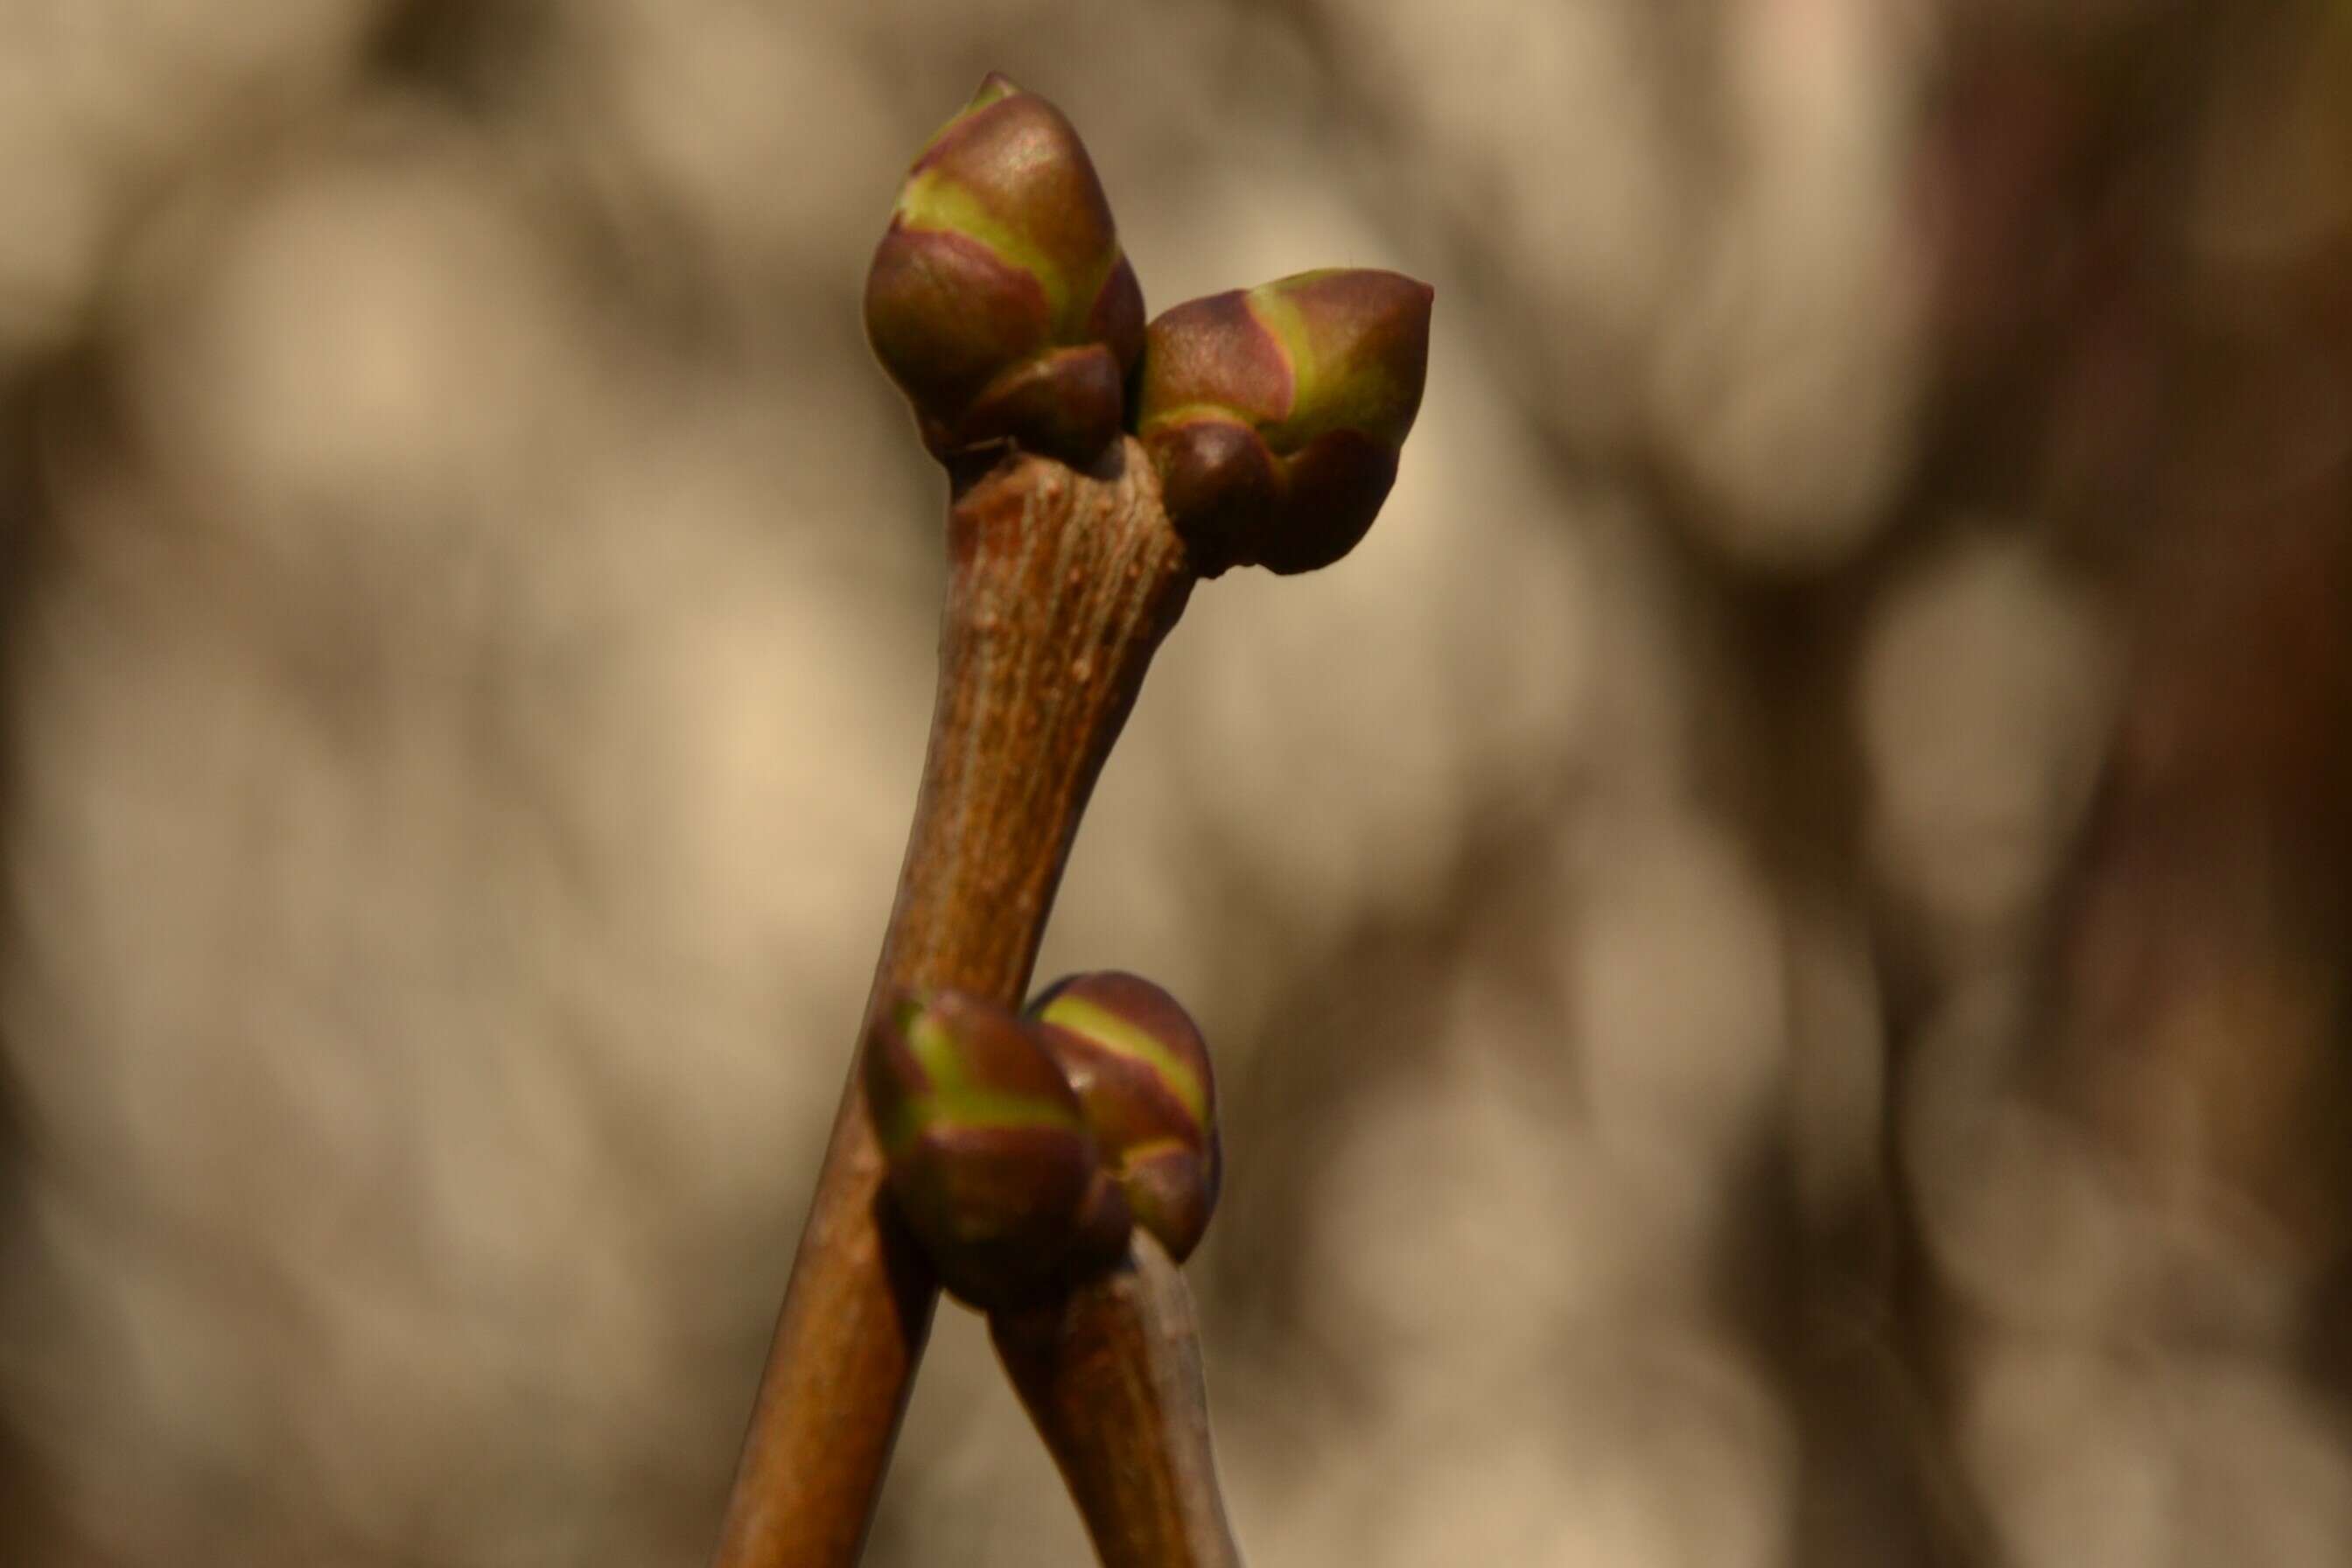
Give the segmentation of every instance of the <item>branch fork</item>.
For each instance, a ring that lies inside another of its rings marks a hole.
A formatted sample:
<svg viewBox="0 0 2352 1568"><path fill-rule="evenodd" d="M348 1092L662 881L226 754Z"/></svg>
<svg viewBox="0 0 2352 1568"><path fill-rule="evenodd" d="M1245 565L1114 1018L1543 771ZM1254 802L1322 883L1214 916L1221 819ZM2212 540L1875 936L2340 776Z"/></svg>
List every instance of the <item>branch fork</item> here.
<svg viewBox="0 0 2352 1568"><path fill-rule="evenodd" d="M1315 272L1180 306L1146 326L1141 294L1083 143L1054 106L994 75L916 159L875 258L866 300L868 337L950 478L949 576L932 731L901 879L860 1038L764 1373L714 1562L717 1568L847 1568L859 1555L942 1278L990 1311L992 1338L1110 1568L1219 1568L1240 1562L1217 1497L1190 1299L1176 1269L1214 1203L1213 1122L1198 1116L1192 1143L1135 1135L1185 1098L1166 1056L1139 1079L1118 1055L1055 1037L1103 999L1164 1036L1170 1020L1120 978L1070 982L1015 1019L1066 858L1096 778L1195 581L1250 563L1289 573L1330 563L1360 540L1391 488L1424 383L1431 290L1393 272ZM1122 1250L1067 1242L1083 1267L1024 1265L1021 1247L997 1247L992 1266L963 1254L955 1238L1068 1223L1110 1235L1105 1174L1133 1228ZM1003 1163L926 1188L956 1151L1003 1149L968 1131L1011 1107L1043 1114L1030 1214ZM972 1062L1010 1075L1011 1100L956 1095L958 1036L972 1037ZM1084 1135L1092 1173L1074 1189L1055 1141ZM1016 1037L1043 1049L1068 1099L1011 1044ZM906 1050L910 1028L940 1028Z"/></svg>

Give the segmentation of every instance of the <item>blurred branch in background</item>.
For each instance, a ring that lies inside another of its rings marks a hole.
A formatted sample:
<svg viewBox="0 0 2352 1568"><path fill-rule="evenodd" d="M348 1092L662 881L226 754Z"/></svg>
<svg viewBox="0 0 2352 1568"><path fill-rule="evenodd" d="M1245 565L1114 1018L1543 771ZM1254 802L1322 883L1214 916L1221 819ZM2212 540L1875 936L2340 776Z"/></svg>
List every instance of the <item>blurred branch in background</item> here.
<svg viewBox="0 0 2352 1568"><path fill-rule="evenodd" d="M1402 268L1438 285L1450 326L1389 518L1341 568L1294 584L1229 582L1163 660L1094 806L1043 963L1147 971L1196 1006L1227 1087L1227 1213L1194 1266L1237 1531L1266 1563L2333 1564L2352 1556L2344 1103L2352 650L2352 18L2339 4L1791 1L1765 5L1087 6L1049 0L833 8L740 0L500 0L478 5L0 0L0 513L8 520L0 1138L0 1558L37 1565L698 1563L707 1550L890 889L929 691L937 494L857 332L857 285L908 142L992 67L1050 93L1085 127L1155 303L1321 261ZM947 1315L869 1560L1083 1562L1083 1538L971 1320Z"/></svg>

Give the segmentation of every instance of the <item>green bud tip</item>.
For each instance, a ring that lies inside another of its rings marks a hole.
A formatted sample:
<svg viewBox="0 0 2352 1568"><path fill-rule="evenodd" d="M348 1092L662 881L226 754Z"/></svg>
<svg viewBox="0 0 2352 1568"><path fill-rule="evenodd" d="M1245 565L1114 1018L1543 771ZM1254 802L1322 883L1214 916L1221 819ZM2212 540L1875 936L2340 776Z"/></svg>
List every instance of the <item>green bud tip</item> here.
<svg viewBox="0 0 2352 1568"><path fill-rule="evenodd" d="M1216 1131L1213 1079L1205 1043L1189 1014L1162 988L1130 973L1106 971L1069 977L1050 987L1030 1005L1040 1037L1076 1092L1104 1158L1118 1181L1136 1222L1152 1233L1174 1259L1181 1261L1197 1247L1213 1211L1222 1175L1221 1144Z"/></svg>
<svg viewBox="0 0 2352 1568"><path fill-rule="evenodd" d="M869 270L865 310L869 340L887 372L914 403L926 442L940 458L1006 440L1082 466L1120 432L1125 382L1142 348L1143 309L1139 288L1119 246L1108 205L1085 148L1068 121L1051 103L992 73L968 105L932 138L913 164Z"/></svg>
<svg viewBox="0 0 2352 1568"><path fill-rule="evenodd" d="M1076 1093L1027 1024L1008 1010L959 992L908 993L885 1005L869 1038L863 1063L867 1104L886 1158L889 1192L907 1225L950 1292L984 1310L1034 1298L1077 1270L1104 1264L1123 1249L1129 1222L1122 1193L1102 1163Z"/></svg>
<svg viewBox="0 0 2352 1568"><path fill-rule="evenodd" d="M1137 413L1138 432L1159 470L1169 513L1193 550L1203 576L1236 564L1259 563L1283 574L1315 569L1342 557L1368 531L1395 479L1400 449L1418 413L1425 381L1433 289L1396 272L1328 268L1191 301L1166 311L1147 328Z"/></svg>

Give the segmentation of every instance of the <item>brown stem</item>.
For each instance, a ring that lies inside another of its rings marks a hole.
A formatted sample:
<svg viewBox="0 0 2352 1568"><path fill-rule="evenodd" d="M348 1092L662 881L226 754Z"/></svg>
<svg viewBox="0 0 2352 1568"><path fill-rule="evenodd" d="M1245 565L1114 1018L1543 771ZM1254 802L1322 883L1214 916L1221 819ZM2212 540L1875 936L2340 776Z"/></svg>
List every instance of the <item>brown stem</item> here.
<svg viewBox="0 0 2352 1568"><path fill-rule="evenodd" d="M961 490L949 514L950 570L932 735L898 898L866 1014L899 987L950 987L1017 1005L1084 806L1160 641L1179 616L1195 577L1162 508L1152 466L1130 439L1086 474L1041 458L1012 456ZM844 1568L856 1561L928 1331L937 1289L929 1268L880 1203L883 1168L854 1062L761 1382L714 1568Z"/></svg>
<svg viewBox="0 0 2352 1568"><path fill-rule="evenodd" d="M1207 1421L1205 1392L1189 1291L1176 1268L1149 1233L1138 1228L1126 1262L1053 1304L991 1316L991 1337L1079 1508L1103 1568L1241 1568L1241 1558L1223 1510Z"/></svg>

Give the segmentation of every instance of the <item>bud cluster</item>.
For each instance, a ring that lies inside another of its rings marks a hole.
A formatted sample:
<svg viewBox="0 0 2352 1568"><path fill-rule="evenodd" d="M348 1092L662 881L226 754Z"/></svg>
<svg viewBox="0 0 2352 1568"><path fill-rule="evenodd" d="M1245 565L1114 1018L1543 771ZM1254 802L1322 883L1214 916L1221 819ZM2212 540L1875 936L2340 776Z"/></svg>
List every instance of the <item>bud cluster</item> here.
<svg viewBox="0 0 2352 1568"><path fill-rule="evenodd" d="M888 1186L898 1211L950 1293L987 1311L1021 1304L1108 1267L1125 1254L1130 1226L1142 1226L1179 1262L1198 1245L1214 1205L1221 1172L1212 1078L1205 1047L1193 1022L1164 991L1133 975L1109 971L1058 982L1024 1015L953 990L905 995L882 1009L863 1059L867 1102L887 1164Z"/></svg>
<svg viewBox="0 0 2352 1568"><path fill-rule="evenodd" d="M1395 273L1359 268L1314 271L1178 305L1145 328L1142 298L1089 156L1067 120L1052 105L994 74L915 161L869 272L865 317L878 358L914 405L927 446L943 460L1009 444L1079 467L1091 466L1124 430L1140 437L1160 478L1167 511L1203 576L1250 563L1289 574L1337 561L1364 535L1391 487L1425 380L1432 289Z"/></svg>

